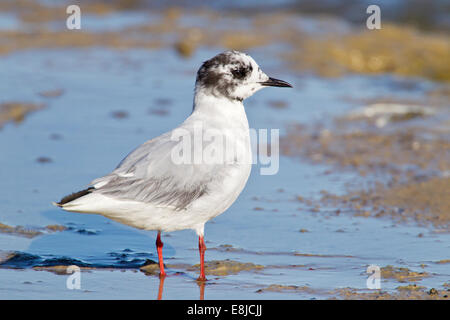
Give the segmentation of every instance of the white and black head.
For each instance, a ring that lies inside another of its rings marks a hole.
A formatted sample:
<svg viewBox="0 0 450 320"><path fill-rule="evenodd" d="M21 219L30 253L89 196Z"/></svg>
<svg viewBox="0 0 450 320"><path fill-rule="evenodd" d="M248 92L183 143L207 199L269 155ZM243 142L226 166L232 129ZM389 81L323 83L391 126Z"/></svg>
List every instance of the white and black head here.
<svg viewBox="0 0 450 320"><path fill-rule="evenodd" d="M209 94L217 97L230 99L231 100L242 101L250 96L257 91L266 86L283 87L292 87L290 84L284 81L272 78L268 76L262 71L253 58L246 54L236 51L227 51L217 55L209 60L205 61L198 71L196 82L196 93L200 91L204 94Z"/></svg>

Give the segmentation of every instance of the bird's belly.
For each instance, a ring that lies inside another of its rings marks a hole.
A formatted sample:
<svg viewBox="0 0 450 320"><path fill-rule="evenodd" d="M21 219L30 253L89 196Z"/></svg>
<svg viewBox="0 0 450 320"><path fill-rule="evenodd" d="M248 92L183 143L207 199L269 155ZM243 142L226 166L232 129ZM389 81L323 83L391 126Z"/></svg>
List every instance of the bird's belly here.
<svg viewBox="0 0 450 320"><path fill-rule="evenodd" d="M205 223L209 220L219 215L225 211L233 204L240 194L245 186L251 170L251 165L238 166L235 170L227 170L229 171L226 177L218 183L210 185L207 193L201 197L193 201L186 209L176 210L156 210L153 208L147 217L147 229L155 229L168 232L173 231L187 229L202 230Z"/></svg>
<svg viewBox="0 0 450 320"><path fill-rule="evenodd" d="M193 214L197 215L199 219L201 219L205 222L219 215L228 209L236 200L244 188L247 182L251 169L251 164L240 165L229 171L227 175L224 178L209 186L207 194L193 202L191 208Z"/></svg>

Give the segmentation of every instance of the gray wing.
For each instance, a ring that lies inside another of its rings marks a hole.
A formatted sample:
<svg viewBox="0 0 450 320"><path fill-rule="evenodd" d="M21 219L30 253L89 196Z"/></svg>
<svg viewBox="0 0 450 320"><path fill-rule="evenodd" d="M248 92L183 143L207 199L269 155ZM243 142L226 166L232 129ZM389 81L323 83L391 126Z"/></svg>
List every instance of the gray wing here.
<svg viewBox="0 0 450 320"><path fill-rule="evenodd" d="M195 200L208 193L208 186L213 180L217 181L220 177L221 167L217 166L186 164L176 164L172 161L171 154L173 149L179 142L170 140L170 132L145 143L136 149L123 159L115 170L110 174L95 180L91 183L95 188L95 192L116 198L139 201L153 204L157 206L168 207L178 210L184 209Z"/></svg>

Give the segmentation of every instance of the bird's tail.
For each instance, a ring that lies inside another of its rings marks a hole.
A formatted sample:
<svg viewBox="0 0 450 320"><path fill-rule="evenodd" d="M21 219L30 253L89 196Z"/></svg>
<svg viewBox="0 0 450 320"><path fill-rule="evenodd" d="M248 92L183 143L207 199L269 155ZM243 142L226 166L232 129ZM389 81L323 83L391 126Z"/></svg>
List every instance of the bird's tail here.
<svg viewBox="0 0 450 320"><path fill-rule="evenodd" d="M73 193L64 197L58 202L53 202L53 205L60 207L62 207L66 204L72 201L82 197L92 192L95 188L93 187L89 187L89 188Z"/></svg>

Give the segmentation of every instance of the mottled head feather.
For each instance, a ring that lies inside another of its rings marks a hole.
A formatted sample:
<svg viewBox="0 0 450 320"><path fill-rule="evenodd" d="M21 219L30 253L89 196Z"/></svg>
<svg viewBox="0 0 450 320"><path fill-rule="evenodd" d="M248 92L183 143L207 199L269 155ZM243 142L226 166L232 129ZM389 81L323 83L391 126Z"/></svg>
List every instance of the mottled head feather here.
<svg viewBox="0 0 450 320"><path fill-rule="evenodd" d="M211 94L218 97L224 97L233 100L241 101L250 96L260 88L259 82L269 79L261 70L254 60L247 54L236 51L227 51L217 55L209 60L204 62L198 71L196 82L196 91L202 90L206 94Z"/></svg>

